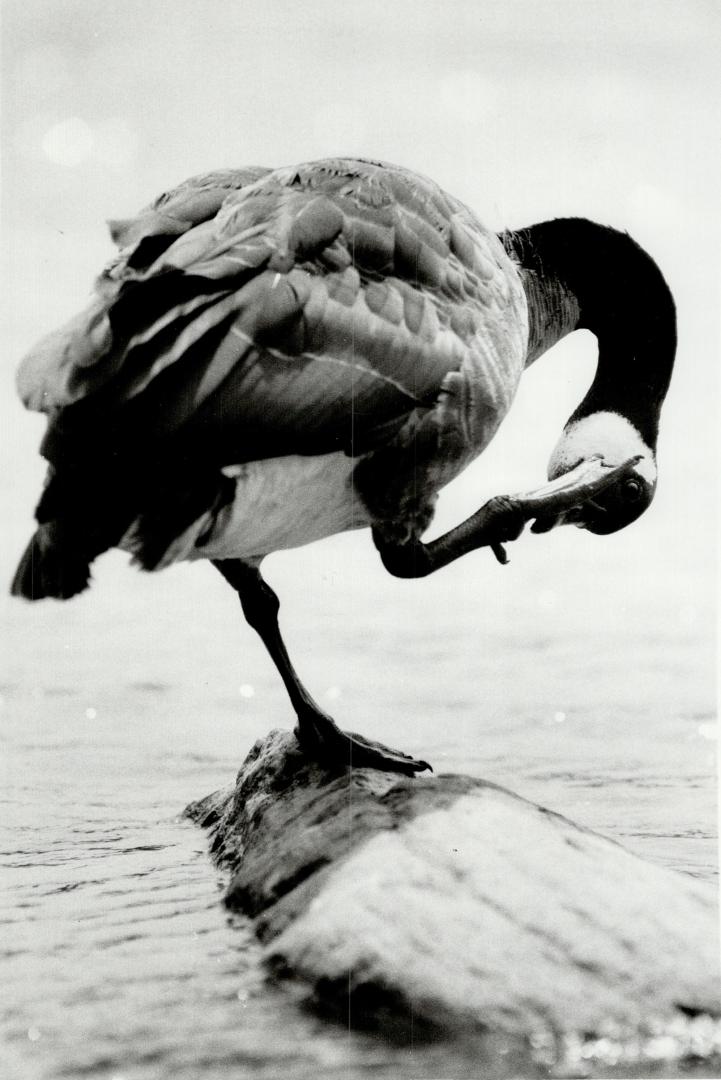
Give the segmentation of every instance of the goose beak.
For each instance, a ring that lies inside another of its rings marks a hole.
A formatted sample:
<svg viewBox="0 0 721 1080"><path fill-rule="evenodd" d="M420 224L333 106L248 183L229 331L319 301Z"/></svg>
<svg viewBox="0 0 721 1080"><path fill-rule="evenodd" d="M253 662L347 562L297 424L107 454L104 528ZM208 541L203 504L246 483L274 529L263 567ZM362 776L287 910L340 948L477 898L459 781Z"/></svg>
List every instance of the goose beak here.
<svg viewBox="0 0 721 1080"><path fill-rule="evenodd" d="M595 505L594 498L611 486L631 475L641 456L637 455L616 466L608 464L599 455L586 459L569 471L553 479L538 489L514 497L527 520L536 518L530 530L537 533L546 532L559 525L566 524L582 525L583 518L582 509L585 504ZM597 506L598 512L603 509Z"/></svg>

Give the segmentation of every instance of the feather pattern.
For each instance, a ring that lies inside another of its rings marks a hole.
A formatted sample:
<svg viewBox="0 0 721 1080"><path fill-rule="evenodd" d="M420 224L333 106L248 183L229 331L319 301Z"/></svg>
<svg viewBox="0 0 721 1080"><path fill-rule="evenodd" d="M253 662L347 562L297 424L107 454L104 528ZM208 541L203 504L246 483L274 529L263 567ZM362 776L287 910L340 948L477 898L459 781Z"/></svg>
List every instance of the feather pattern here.
<svg viewBox="0 0 721 1080"><path fill-rule="evenodd" d="M185 411L176 412L176 426L183 426L224 382L235 409L225 410L226 421L244 423L247 408L256 413L248 388L272 385L284 412L294 404L301 443L306 424L321 406L347 416L351 395L363 438L368 414L381 424L415 406L433 404L448 373L475 366L508 387L508 405L521 369L518 361L504 367L497 357L473 357L476 339L485 338L495 321L504 335L510 263L496 238L481 227L464 207L428 182L403 169L339 160L272 172L260 170L216 173L190 181L160 199L115 234L127 245L100 277L97 294L87 312L40 344L25 360L18 375L21 393L29 407L55 413L111 385L104 399L116 407L149 389L162 373L176 366L182 384L190 374L182 363L212 331L225 326L223 340L197 358L202 369ZM169 243L147 266L138 254L146 240L160 236ZM335 449L340 432L330 423L328 449ZM510 306L521 307L520 286ZM163 391L177 397L167 379ZM238 446L243 457L253 449Z"/></svg>
<svg viewBox="0 0 721 1080"><path fill-rule="evenodd" d="M88 453L89 438L96 456L116 459L132 446L139 462L200 459L214 467L286 456L343 452L362 461L356 485L372 515L391 518L409 514L407 488L421 489L421 519L436 490L486 446L510 406L525 363L527 328L526 298L515 265L497 237L482 227L467 208L428 180L402 168L374 162L332 159L291 168L231 170L194 178L156 200L133 220L111 223L111 233L122 249L99 277L87 311L45 339L23 360L17 382L27 406L50 414L44 453L55 464Z"/></svg>

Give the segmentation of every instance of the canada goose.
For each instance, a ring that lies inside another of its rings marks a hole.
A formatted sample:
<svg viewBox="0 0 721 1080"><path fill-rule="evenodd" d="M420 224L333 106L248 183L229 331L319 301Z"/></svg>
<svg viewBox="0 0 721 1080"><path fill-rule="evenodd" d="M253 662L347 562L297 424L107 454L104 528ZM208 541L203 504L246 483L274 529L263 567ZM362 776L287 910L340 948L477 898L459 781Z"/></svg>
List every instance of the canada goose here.
<svg viewBox="0 0 721 1080"><path fill-rule="evenodd" d="M329 762L384 768L412 775L428 763L340 730L310 697L293 669L277 626L278 599L259 574L264 555L346 530L369 526L383 563L395 576L420 577L485 544L504 562L503 542L516 538L529 519L538 533L568 521L601 535L622 528L643 513L655 493L658 416L670 379L676 348L675 309L670 292L654 261L627 235L582 219L559 219L496 236L434 182L396 165L334 158L291 168L228 170L193 178L155 201L135 218L110 224L119 252L101 274L87 310L39 343L22 362L17 383L26 406L49 414L42 452L49 462L48 479L36 512L38 527L16 571L12 592L30 599L71 597L88 586L90 562L111 546L125 548L148 571L185 559L210 559L238 593L246 619L260 634L284 681L298 720L296 731L303 750ZM550 459L548 484L529 494L494 498L468 520L431 544L422 543L439 491L487 446L508 411L524 369L563 336L584 326L598 338L598 367L592 386L569 420Z"/></svg>

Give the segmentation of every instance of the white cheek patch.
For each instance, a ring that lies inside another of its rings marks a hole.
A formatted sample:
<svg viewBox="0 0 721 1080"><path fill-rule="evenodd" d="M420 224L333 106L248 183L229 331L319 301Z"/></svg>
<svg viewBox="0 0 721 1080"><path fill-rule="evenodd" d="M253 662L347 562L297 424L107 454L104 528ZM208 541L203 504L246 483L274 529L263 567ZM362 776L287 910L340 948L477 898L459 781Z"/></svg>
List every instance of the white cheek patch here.
<svg viewBox="0 0 721 1080"><path fill-rule="evenodd" d="M651 484L655 483L657 474L653 453L633 424L625 417L611 411L601 411L577 420L568 426L555 448L549 462L548 473L550 480L566 472L581 462L593 456L600 456L607 464L616 466L635 456L642 457L635 467L636 473Z"/></svg>

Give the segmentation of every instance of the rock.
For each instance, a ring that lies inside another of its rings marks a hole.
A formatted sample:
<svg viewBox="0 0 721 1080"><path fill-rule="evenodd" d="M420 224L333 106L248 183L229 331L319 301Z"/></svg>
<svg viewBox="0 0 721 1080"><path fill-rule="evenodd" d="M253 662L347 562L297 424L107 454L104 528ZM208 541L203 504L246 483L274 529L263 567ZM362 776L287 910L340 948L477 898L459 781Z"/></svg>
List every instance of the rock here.
<svg viewBox="0 0 721 1080"><path fill-rule="evenodd" d="M698 880L645 862L618 844L491 783L458 774L409 780L366 768L335 775L302 757L291 734L275 731L254 746L239 773L236 786L189 806L188 815L211 831L213 858L233 873L225 901L253 918L270 967L295 981L318 1004L346 1018L351 1007L355 1024L389 1032L412 1021L415 1034L462 1031L500 1032L542 1043L547 1038L658 1036L702 1015L706 1024L721 1012L716 892Z"/></svg>

